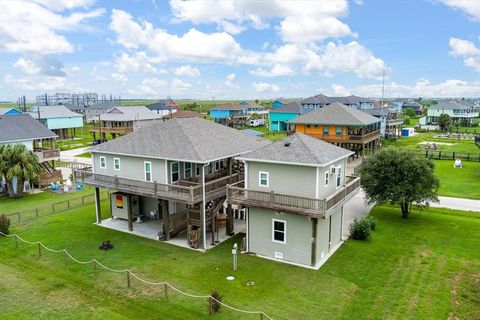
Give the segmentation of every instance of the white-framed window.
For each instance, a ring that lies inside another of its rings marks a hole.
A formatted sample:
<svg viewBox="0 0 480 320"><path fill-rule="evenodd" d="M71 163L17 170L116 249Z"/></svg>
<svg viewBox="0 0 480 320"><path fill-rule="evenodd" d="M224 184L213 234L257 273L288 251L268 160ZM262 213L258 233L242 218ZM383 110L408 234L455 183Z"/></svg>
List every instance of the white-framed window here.
<svg viewBox="0 0 480 320"><path fill-rule="evenodd" d="M150 161L145 161L144 164L144 171L145 181L150 182L152 182L152 165Z"/></svg>
<svg viewBox="0 0 480 320"><path fill-rule="evenodd" d="M329 183L329 171L326 171L324 174L324 183L325 187L328 187Z"/></svg>
<svg viewBox="0 0 480 320"><path fill-rule="evenodd" d="M120 158L115 158L113 159L114 165L114 170L116 171L120 171L121 169Z"/></svg>
<svg viewBox="0 0 480 320"><path fill-rule="evenodd" d="M272 219L272 241L275 242L284 244L286 243L287 231L287 222L284 220Z"/></svg>
<svg viewBox="0 0 480 320"><path fill-rule="evenodd" d="M180 173L179 167L179 163L177 162L172 162L171 164L170 162L171 179L171 183L178 181L180 177L179 173Z"/></svg>
<svg viewBox="0 0 480 320"><path fill-rule="evenodd" d="M188 178L192 176L192 163L188 162L186 163L184 163L184 174L185 178Z"/></svg>
<svg viewBox="0 0 480 320"><path fill-rule="evenodd" d="M340 166L336 168L337 175L336 176L336 187L337 189L340 188L341 184L341 179L342 167Z"/></svg>
<svg viewBox="0 0 480 320"><path fill-rule="evenodd" d="M99 158L100 164L100 168L105 169L107 168L107 164L106 157L104 156L100 156Z"/></svg>
<svg viewBox="0 0 480 320"><path fill-rule="evenodd" d="M195 165L196 169L196 175L197 177L200 176L201 165L199 164L197 164Z"/></svg>
<svg viewBox="0 0 480 320"><path fill-rule="evenodd" d="M220 161L216 161L215 164L215 170L218 171L220 170Z"/></svg>
<svg viewBox="0 0 480 320"><path fill-rule="evenodd" d="M269 174L268 172L260 171L259 174L259 186L264 187L269 187Z"/></svg>

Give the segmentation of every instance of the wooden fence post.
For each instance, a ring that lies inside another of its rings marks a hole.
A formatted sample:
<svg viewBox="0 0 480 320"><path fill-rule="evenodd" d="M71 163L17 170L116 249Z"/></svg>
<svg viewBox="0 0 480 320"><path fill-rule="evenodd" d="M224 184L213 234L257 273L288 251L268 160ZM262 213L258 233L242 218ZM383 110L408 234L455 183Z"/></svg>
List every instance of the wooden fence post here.
<svg viewBox="0 0 480 320"><path fill-rule="evenodd" d="M39 207L35 208L36 215L37 219L39 217L38 208Z"/></svg>
<svg viewBox="0 0 480 320"><path fill-rule="evenodd" d="M210 295L208 299L209 305L209 315L212 315L212 309L213 301L211 296Z"/></svg>
<svg viewBox="0 0 480 320"><path fill-rule="evenodd" d="M96 276L96 260L94 260L92 261L93 265L93 268L94 276Z"/></svg>
<svg viewBox="0 0 480 320"><path fill-rule="evenodd" d="M16 234L14 236L15 240L15 244L17 250L18 248L18 238Z"/></svg>
<svg viewBox="0 0 480 320"><path fill-rule="evenodd" d="M67 200L67 208L70 209L70 200Z"/></svg>
<svg viewBox="0 0 480 320"><path fill-rule="evenodd" d="M260 319L263 320L263 313L261 311L260 315Z"/></svg>
<svg viewBox="0 0 480 320"><path fill-rule="evenodd" d="M55 204L52 204L52 213L55 213Z"/></svg>
<svg viewBox="0 0 480 320"><path fill-rule="evenodd" d="M68 266L67 252L65 250L64 253L64 265L66 269Z"/></svg>
<svg viewBox="0 0 480 320"><path fill-rule="evenodd" d="M17 212L18 220L19 223L21 220L21 212Z"/></svg>
<svg viewBox="0 0 480 320"><path fill-rule="evenodd" d="M126 272L127 276L127 286L129 289L131 285L130 282L130 271L127 270Z"/></svg>
<svg viewBox="0 0 480 320"><path fill-rule="evenodd" d="M38 254L40 258L42 255L41 249L41 245L42 244L38 243Z"/></svg>
<svg viewBox="0 0 480 320"><path fill-rule="evenodd" d="M165 302L168 302L168 287L167 283L164 283L164 290L165 298Z"/></svg>

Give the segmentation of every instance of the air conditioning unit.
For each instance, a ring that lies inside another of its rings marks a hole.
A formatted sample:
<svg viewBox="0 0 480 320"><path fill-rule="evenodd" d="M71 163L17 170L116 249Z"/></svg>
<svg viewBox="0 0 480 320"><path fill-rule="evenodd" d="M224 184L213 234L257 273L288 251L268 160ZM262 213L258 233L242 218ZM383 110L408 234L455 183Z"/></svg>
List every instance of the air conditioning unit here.
<svg viewBox="0 0 480 320"><path fill-rule="evenodd" d="M336 174L337 170L337 168L333 166L331 168L331 174Z"/></svg>

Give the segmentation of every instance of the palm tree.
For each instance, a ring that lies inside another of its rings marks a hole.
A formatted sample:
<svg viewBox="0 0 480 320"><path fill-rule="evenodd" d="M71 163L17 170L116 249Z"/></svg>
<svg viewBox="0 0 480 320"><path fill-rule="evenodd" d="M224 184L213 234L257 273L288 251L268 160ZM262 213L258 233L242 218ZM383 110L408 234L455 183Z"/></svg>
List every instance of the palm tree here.
<svg viewBox="0 0 480 320"><path fill-rule="evenodd" d="M0 149L0 174L5 178L7 185L7 192L11 198L19 198L23 196L24 181L37 181L42 170L37 157L22 144L13 145L2 146ZM16 188L14 189L13 183L16 178Z"/></svg>

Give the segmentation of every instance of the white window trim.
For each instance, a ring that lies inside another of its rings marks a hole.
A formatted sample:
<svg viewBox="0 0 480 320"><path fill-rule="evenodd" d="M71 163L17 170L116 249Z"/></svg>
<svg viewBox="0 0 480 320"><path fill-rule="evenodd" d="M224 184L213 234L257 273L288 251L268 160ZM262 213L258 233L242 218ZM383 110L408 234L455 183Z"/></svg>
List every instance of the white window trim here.
<svg viewBox="0 0 480 320"><path fill-rule="evenodd" d="M180 180L180 164L179 162L171 162L170 165L170 182L173 183L179 180ZM177 170L178 175L178 179L175 181L173 181L173 164L175 164L176 163L178 166L178 172Z"/></svg>
<svg viewBox="0 0 480 320"><path fill-rule="evenodd" d="M121 162L120 158L113 158L113 166L115 171L121 171ZM118 160L118 169L116 168L115 161Z"/></svg>
<svg viewBox="0 0 480 320"><path fill-rule="evenodd" d="M189 162L185 162L184 165L184 176L185 178L189 178L193 176L192 174L193 164ZM186 172L187 174L187 166L185 165L190 164L190 174L191 175L187 176Z"/></svg>
<svg viewBox="0 0 480 320"><path fill-rule="evenodd" d="M151 161L144 161L144 180L147 182L152 182L153 180L153 170ZM147 180L147 175L146 164L149 163L150 165L150 180Z"/></svg>
<svg viewBox="0 0 480 320"><path fill-rule="evenodd" d="M107 161L105 156L100 156L99 159L100 168L102 169L106 169L107 167ZM102 166L102 160L104 160L104 166Z"/></svg>
<svg viewBox="0 0 480 320"><path fill-rule="evenodd" d="M341 182L343 182L341 180L342 176L341 178L342 171L342 166L340 166L336 167L336 169L337 173L335 179L336 189L337 189L341 188L342 184ZM338 179L340 176L340 184L338 184Z"/></svg>
<svg viewBox="0 0 480 320"><path fill-rule="evenodd" d="M284 244L286 244L287 240L287 222L286 220L272 219L272 242ZM275 232L274 225L275 227L275 222L280 222L284 224L284 241L281 241L275 240L274 236Z"/></svg>
<svg viewBox="0 0 480 320"><path fill-rule="evenodd" d="M269 172L263 171L259 171L259 177L258 175L259 179L258 184L260 187L264 187L268 188L269 186ZM267 183L268 184L264 185L261 183L262 179L261 178L262 174L265 174L266 176Z"/></svg>
<svg viewBox="0 0 480 320"><path fill-rule="evenodd" d="M329 171L325 171L324 174L324 186L327 187L329 186L329 179L330 173Z"/></svg>

